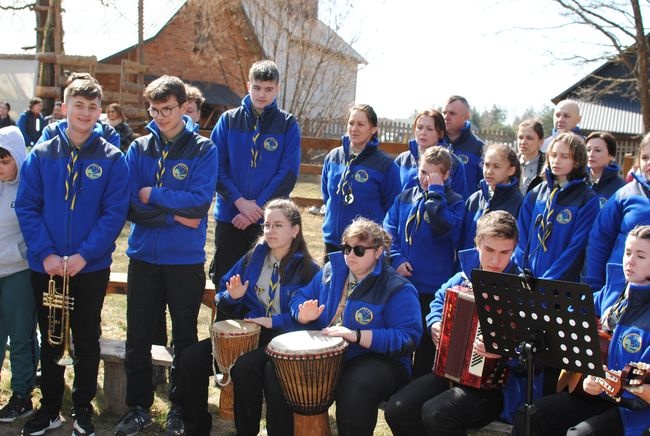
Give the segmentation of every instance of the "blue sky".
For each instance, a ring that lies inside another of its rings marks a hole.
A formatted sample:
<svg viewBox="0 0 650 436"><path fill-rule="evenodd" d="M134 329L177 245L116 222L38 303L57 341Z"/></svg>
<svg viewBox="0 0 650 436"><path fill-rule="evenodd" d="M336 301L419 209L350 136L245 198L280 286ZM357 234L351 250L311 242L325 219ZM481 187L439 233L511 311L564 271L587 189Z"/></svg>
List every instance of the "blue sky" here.
<svg viewBox="0 0 650 436"><path fill-rule="evenodd" d="M558 59L578 53L593 56L604 52L602 37L596 32L581 26L569 26L552 0L456 0L452 2L436 0L321 0L321 18L327 22L330 3L343 18L340 32L369 63L359 71L356 101L372 104L380 116L390 118L408 118L414 110L441 105L450 94L464 95L473 106L481 110L491 108L494 104L506 108L511 118L530 107L538 110L550 104L550 99L576 82L600 64L578 65ZM68 54L94 54L101 58L129 45L135 38L136 2L132 0L113 0L121 6L116 11L99 6L99 0L62 0L67 12L63 20L66 31L65 49ZM33 44L34 13L15 15L3 12L0 21L4 32L2 53L20 52L20 47ZM154 22L168 19L163 11L174 11L183 0L144 0L149 19L145 26L145 35ZM646 5L645 15L650 18L650 10Z"/></svg>

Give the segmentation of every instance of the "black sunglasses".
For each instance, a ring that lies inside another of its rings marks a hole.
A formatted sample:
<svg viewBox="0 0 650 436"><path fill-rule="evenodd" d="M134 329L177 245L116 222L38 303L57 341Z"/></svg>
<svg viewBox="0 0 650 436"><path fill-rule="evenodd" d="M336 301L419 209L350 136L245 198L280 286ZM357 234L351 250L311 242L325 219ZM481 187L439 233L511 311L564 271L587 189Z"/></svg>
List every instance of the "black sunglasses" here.
<svg viewBox="0 0 650 436"><path fill-rule="evenodd" d="M351 246L347 244L342 244L340 247L342 252L346 255L348 255L353 251L356 256L359 257L363 257L365 254L366 250L379 248L378 247L378 246L367 247L358 245L356 246Z"/></svg>

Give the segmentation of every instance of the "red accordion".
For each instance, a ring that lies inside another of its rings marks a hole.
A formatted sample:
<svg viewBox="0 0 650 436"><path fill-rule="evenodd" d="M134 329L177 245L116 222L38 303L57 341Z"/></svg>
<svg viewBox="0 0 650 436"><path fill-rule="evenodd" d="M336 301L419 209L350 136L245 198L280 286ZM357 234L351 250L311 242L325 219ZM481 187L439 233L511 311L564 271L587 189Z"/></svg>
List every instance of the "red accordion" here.
<svg viewBox="0 0 650 436"><path fill-rule="evenodd" d="M460 285L446 290L441 326L440 341L436 356L433 372L437 375L451 380L465 386L484 389L499 389L504 385L507 377L507 368L501 364L502 358L485 358L473 352L473 345L475 340L481 333L474 297L472 289Z"/></svg>

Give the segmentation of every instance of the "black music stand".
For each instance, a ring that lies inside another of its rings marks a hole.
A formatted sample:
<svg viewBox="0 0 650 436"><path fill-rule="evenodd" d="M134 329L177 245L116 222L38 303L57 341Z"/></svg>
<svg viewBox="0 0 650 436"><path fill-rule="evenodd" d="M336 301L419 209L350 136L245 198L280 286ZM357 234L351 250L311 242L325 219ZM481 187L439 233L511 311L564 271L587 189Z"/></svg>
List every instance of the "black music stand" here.
<svg viewBox="0 0 650 436"><path fill-rule="evenodd" d="M587 285L577 283L543 279L536 279L530 275L514 275L473 269L471 276L476 306L486 350L506 357L518 359L526 364L527 372L526 401L526 434L530 435L531 423L534 364L540 364L562 369L604 377L600 353L592 292Z"/></svg>

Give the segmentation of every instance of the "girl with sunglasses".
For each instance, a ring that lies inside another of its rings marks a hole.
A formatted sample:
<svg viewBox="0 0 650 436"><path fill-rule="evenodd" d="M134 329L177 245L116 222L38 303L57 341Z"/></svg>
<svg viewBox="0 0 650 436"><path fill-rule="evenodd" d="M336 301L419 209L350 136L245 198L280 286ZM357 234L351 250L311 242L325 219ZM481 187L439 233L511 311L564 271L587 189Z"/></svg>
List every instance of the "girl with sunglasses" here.
<svg viewBox="0 0 650 436"><path fill-rule="evenodd" d="M267 389L281 389L277 383L271 386L267 384L264 376L268 360L264 348L273 337L300 327L292 318L289 312L289 300L298 288L308 284L319 269L311 257L303 235L301 214L297 206L288 199L276 199L267 204L264 211L263 235L255 246L236 263L227 274L223 276L217 289L216 300L218 320L245 318L262 326L258 349L240 356L230 371L234 388L234 415L238 435L258 435L263 396ZM211 342L209 338L187 349L180 363L181 384L184 394L183 417L186 435L209 435L211 425L211 416L208 410L208 380L213 371ZM273 432L273 417L282 415L291 420L292 412L284 402L267 402L267 429L270 434L288 434L281 431Z"/></svg>
<svg viewBox="0 0 650 436"><path fill-rule="evenodd" d="M383 226L391 236L392 242L390 253L390 261L396 272L405 277L416 287L419 296L421 320L424 329L426 316L436 291L454 272L454 265L459 244L465 210L463 197L454 191L448 182L452 163L452 154L442 146L434 146L427 149L420 158L418 177L419 185L403 191L395 200L384 220ZM415 354L413 374L414 378L430 373L435 355L435 350L432 340L422 340Z"/></svg>
<svg viewBox="0 0 650 436"><path fill-rule="evenodd" d="M342 337L350 343L345 355L340 381L335 393L338 435L372 435L377 419L378 405L408 381L411 373L411 356L420 341L422 332L417 291L405 278L395 272L385 261L385 254L390 248L390 236L376 223L365 218L357 218L343 231L341 251L330 254L329 261L308 286L302 289L291 299L290 305L293 318L309 330L322 329L324 335Z"/></svg>

